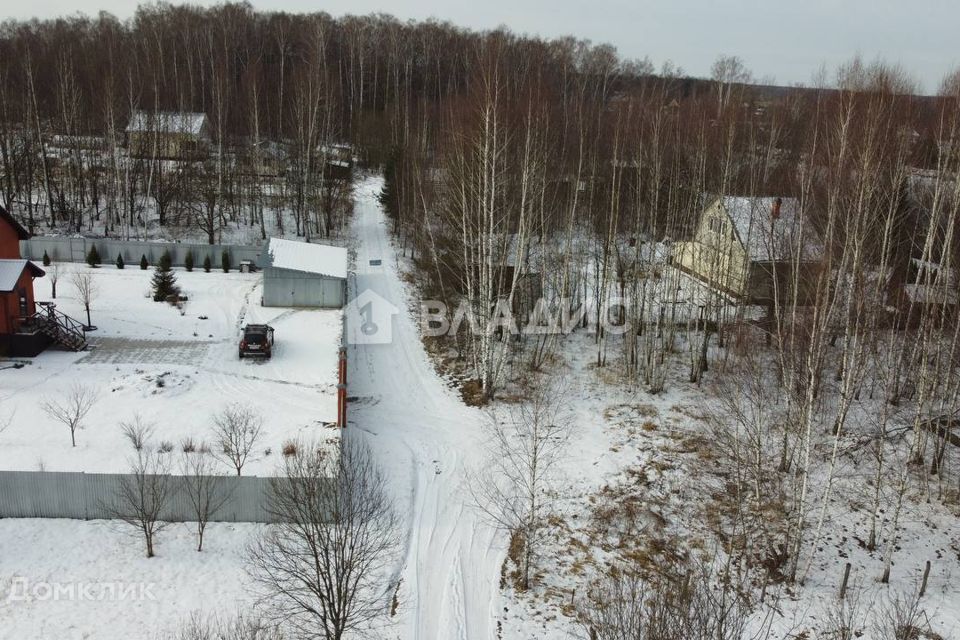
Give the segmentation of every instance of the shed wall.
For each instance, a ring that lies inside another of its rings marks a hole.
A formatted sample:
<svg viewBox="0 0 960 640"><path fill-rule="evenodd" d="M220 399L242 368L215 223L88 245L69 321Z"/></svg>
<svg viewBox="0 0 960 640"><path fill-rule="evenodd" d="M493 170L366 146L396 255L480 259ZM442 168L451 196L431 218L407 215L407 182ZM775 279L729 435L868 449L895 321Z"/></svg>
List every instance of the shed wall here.
<svg viewBox="0 0 960 640"><path fill-rule="evenodd" d="M266 266L263 270L263 306L274 307L342 308L346 301L346 281L342 279Z"/></svg>

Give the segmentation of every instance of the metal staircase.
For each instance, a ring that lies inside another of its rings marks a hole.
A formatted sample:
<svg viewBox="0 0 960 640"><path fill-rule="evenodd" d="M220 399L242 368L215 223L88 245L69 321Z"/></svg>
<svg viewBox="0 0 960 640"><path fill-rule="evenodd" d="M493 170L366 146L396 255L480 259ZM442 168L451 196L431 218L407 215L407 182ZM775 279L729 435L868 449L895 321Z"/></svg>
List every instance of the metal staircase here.
<svg viewBox="0 0 960 640"><path fill-rule="evenodd" d="M49 302L37 302L43 309L24 319L20 327L38 331L46 335L65 348L75 351L82 351L87 345L85 325L78 321L56 310L54 304Z"/></svg>

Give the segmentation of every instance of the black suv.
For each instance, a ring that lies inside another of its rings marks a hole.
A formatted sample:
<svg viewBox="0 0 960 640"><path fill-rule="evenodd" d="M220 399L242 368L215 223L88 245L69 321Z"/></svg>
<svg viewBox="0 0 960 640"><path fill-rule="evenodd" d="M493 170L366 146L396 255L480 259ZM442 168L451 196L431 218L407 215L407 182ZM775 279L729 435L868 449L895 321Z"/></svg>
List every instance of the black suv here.
<svg viewBox="0 0 960 640"><path fill-rule="evenodd" d="M241 359L246 355L263 356L270 358L272 354L272 349L274 341L274 330L271 326L263 324L248 324L244 329L244 334L239 346L239 358Z"/></svg>

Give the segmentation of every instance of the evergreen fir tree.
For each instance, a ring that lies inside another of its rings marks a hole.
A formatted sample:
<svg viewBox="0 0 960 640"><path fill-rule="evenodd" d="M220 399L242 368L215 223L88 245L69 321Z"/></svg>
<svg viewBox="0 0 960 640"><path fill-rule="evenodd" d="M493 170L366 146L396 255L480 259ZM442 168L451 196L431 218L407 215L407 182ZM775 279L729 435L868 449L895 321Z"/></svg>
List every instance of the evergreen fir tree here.
<svg viewBox="0 0 960 640"><path fill-rule="evenodd" d="M192 251L188 251L185 257L184 261L184 265L187 272L192 272L194 265L194 259Z"/></svg>
<svg viewBox="0 0 960 640"><path fill-rule="evenodd" d="M229 273L231 266L231 261L229 252L227 250L223 250L221 258L221 265L224 273Z"/></svg>
<svg viewBox="0 0 960 640"><path fill-rule="evenodd" d="M209 255L206 255L203 264L203 268L206 273L210 272L212 267L212 263Z"/></svg>
<svg viewBox="0 0 960 640"><path fill-rule="evenodd" d="M119 269L124 269L125 265L124 260L123 262L122 254L118 253L117 259L116 262L116 267Z"/></svg>
<svg viewBox="0 0 960 640"><path fill-rule="evenodd" d="M148 266L148 262L146 257L145 254L143 254L140 261L140 269L143 270L147 270Z"/></svg>
<svg viewBox="0 0 960 640"><path fill-rule="evenodd" d="M180 290L176 282L176 278L171 266L172 261L169 252L165 251L158 263L152 281L153 297L154 301L166 301L168 297L178 295Z"/></svg>
<svg viewBox="0 0 960 640"><path fill-rule="evenodd" d="M44 266L50 266L51 262L51 260L46 250L43 255L42 262Z"/></svg>
<svg viewBox="0 0 960 640"><path fill-rule="evenodd" d="M94 267L99 266L101 262L101 258L97 250L96 245L92 245L86 257L86 261L90 267Z"/></svg>
<svg viewBox="0 0 960 640"><path fill-rule="evenodd" d="M380 193L378 195L378 199L388 217L394 220L399 219L400 211L400 201L398 179L398 169L401 158L401 151L399 147L396 147L392 150L390 159L385 163L384 176L384 183Z"/></svg>

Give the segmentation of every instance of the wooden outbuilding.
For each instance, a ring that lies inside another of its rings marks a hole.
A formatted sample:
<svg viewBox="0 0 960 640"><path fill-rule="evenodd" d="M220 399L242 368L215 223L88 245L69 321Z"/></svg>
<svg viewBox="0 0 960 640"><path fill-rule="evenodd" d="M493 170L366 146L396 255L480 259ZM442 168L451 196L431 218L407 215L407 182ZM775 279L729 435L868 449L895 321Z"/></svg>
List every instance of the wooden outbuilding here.
<svg viewBox="0 0 960 640"><path fill-rule="evenodd" d="M0 206L0 352L9 355L36 355L33 348L23 348L23 340L17 338L23 322L36 313L36 304L34 295L33 280L44 275L44 271L30 261L21 258L19 241L30 238L29 232L4 208ZM46 344L39 346L41 350Z"/></svg>

